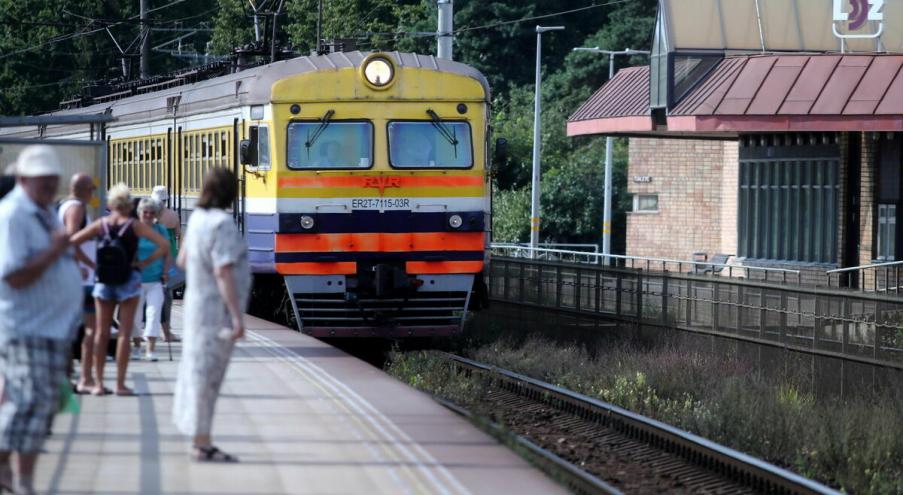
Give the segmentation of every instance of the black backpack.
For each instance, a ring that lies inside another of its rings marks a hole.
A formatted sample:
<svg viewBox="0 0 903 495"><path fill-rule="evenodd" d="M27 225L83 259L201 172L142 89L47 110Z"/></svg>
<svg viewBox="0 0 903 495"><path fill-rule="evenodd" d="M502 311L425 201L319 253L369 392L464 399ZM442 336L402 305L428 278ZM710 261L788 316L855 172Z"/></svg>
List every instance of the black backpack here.
<svg viewBox="0 0 903 495"><path fill-rule="evenodd" d="M100 221L104 231L104 235L98 243L96 261L96 281L104 284L117 285L128 282L131 276L132 268L128 251L122 239L123 235L133 222L130 218L117 232L111 232L105 220Z"/></svg>

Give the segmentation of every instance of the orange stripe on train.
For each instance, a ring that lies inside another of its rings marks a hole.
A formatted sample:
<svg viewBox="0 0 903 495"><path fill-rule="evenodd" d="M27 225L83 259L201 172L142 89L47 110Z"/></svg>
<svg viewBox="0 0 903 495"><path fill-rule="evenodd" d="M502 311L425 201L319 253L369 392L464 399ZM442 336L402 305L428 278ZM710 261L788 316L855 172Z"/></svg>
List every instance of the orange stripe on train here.
<svg viewBox="0 0 903 495"><path fill-rule="evenodd" d="M356 275L357 266L356 262L304 262L302 263L276 263L277 272L283 275ZM479 261L450 261L436 262L410 261L405 264L408 274L471 274L481 272L485 262Z"/></svg>
<svg viewBox="0 0 903 495"><path fill-rule="evenodd" d="M298 263L276 263L276 269L279 274L286 275L351 275L356 274L357 266L355 262L300 262Z"/></svg>
<svg viewBox="0 0 903 495"><path fill-rule="evenodd" d="M422 251L481 251L485 249L485 232L455 232L443 233L346 233L314 234L276 234L275 249L277 253L284 252L399 252Z"/></svg>
<svg viewBox="0 0 903 495"><path fill-rule="evenodd" d="M484 265L484 261L452 261L434 262L410 261L406 263L406 272L409 274L473 274L482 271Z"/></svg>
<svg viewBox="0 0 903 495"><path fill-rule="evenodd" d="M482 176L340 176L338 177L280 177L279 182L279 188L310 188L314 187L335 188L363 188L370 187L384 189L388 187L395 188L418 187L462 187L482 185L484 181Z"/></svg>

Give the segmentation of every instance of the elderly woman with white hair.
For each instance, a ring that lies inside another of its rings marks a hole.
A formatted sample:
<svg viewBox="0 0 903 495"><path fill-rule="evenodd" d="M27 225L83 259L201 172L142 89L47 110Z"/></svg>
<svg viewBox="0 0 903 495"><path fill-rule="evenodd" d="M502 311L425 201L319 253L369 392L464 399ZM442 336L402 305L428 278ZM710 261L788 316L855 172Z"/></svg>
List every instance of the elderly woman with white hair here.
<svg viewBox="0 0 903 495"><path fill-rule="evenodd" d="M167 255L164 259L158 259L145 266L141 271L141 279L142 293L135 316L135 328L140 330L143 322L143 332L140 336L136 330L134 337L133 357L140 358L140 350L141 336L148 342L146 356L149 361L158 361L155 353L157 339L161 337L161 318L164 301L164 285L167 281L169 268L172 262L171 255ZM142 198L138 204L137 211L140 222L150 227L164 238L168 236L166 228L157 222L162 207L160 203L150 198ZM137 259L139 263L147 259L156 251L157 247L151 240L142 238L138 245Z"/></svg>
<svg viewBox="0 0 903 495"><path fill-rule="evenodd" d="M71 244L79 245L91 239L98 239L95 273L96 281L93 293L97 310L94 362L95 386L91 391L92 395L104 395L109 392L104 386L104 366L114 311L119 305L119 332L116 354L117 374L116 395L134 395L133 391L124 385L130 354L130 341L142 288L141 270L157 260L168 255L169 247L165 239L149 225L130 219L132 201L129 189L125 184L117 184L107 193L107 202L111 213L93 222L71 237ZM140 262L137 257L140 238L149 240L158 248Z"/></svg>

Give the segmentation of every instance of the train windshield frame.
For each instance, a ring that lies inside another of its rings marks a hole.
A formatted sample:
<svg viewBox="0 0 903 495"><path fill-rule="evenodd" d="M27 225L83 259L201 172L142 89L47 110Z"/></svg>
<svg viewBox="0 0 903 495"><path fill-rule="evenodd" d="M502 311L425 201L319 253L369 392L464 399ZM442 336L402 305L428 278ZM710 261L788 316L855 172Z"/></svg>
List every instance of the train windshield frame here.
<svg viewBox="0 0 903 495"><path fill-rule="evenodd" d="M474 167L472 130L469 122L464 120L443 120L439 121L421 120L391 120L387 125L389 162L392 168L399 169L469 169ZM410 143L418 143L411 147Z"/></svg>
<svg viewBox="0 0 903 495"><path fill-rule="evenodd" d="M293 120L288 123L286 130L286 167L292 170L342 170L371 169L374 163L374 124L368 120L332 120L324 122L320 120Z"/></svg>

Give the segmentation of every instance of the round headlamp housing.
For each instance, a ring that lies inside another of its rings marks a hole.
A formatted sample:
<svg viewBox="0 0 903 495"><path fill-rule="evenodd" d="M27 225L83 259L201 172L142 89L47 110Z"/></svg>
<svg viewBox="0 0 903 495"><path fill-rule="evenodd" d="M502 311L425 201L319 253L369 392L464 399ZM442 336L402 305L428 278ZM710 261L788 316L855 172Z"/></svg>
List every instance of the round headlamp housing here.
<svg viewBox="0 0 903 495"><path fill-rule="evenodd" d="M303 215L300 220L300 224L303 229L308 230L312 229L315 224L314 218L308 215Z"/></svg>
<svg viewBox="0 0 903 495"><path fill-rule="evenodd" d="M361 65L361 75L364 81L371 89L380 90L386 89L394 83L396 74L395 66L388 54L374 53L367 57Z"/></svg>
<svg viewBox="0 0 903 495"><path fill-rule="evenodd" d="M450 228L457 229L461 227L463 223L463 218L459 215L455 214L450 216L448 220Z"/></svg>

